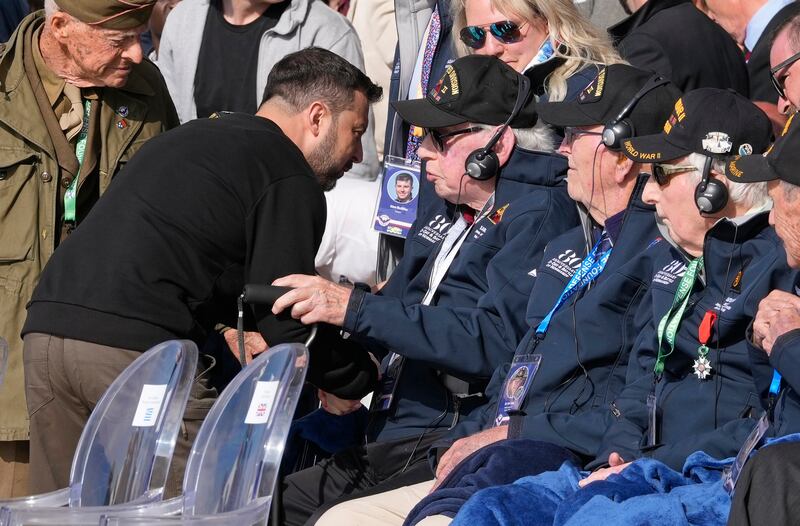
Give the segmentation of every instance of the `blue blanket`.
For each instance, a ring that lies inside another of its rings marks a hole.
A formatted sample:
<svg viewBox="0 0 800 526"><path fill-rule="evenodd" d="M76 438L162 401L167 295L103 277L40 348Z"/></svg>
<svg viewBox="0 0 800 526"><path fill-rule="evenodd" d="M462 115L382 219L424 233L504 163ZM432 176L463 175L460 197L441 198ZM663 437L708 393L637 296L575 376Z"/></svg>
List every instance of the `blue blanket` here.
<svg viewBox="0 0 800 526"><path fill-rule="evenodd" d="M463 460L442 482L437 490L423 499L407 516L404 526L412 526L428 516L439 515L454 517L463 504L473 495L481 489L508 484L522 477L555 470L565 462L578 462L577 458L568 450L553 444L526 439L513 439L500 441L480 449Z"/></svg>
<svg viewBox="0 0 800 526"><path fill-rule="evenodd" d="M697 452L688 457L681 474L659 462L649 459L639 459L619 474L609 476L605 481L597 481L578 491L578 481L586 475L569 463L563 464L559 470L517 480L512 484L485 489L475 494L461 509L450 526L498 525L507 526L517 525L534 526L544 525L573 526L598 523L627 526L652 525L664 526L679 525L725 525L730 507L730 497L722 486L721 477L723 468L731 464L733 459L716 460L702 452ZM770 442L800 441L800 435L790 435Z"/></svg>

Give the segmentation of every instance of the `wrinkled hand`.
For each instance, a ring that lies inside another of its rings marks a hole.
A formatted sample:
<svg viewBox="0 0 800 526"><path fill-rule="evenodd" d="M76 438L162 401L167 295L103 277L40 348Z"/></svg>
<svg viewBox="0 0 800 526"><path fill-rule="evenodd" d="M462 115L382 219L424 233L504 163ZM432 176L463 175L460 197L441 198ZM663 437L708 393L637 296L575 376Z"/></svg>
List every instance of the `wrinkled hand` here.
<svg viewBox="0 0 800 526"><path fill-rule="evenodd" d="M756 316L753 323L753 342L770 356L775 340L780 336L794 329L800 328L800 297L788 292L773 290L760 302Z"/></svg>
<svg viewBox="0 0 800 526"><path fill-rule="evenodd" d="M486 446L507 438L508 434L508 426L502 426L490 428L473 435L459 439L447 450L438 463L436 474L436 480L430 491L435 491L441 483L452 471L457 465L474 452Z"/></svg>
<svg viewBox="0 0 800 526"><path fill-rule="evenodd" d="M359 400L348 400L337 397L318 388L318 397L324 410L333 415L342 416L353 412L359 409L362 405Z"/></svg>
<svg viewBox="0 0 800 526"><path fill-rule="evenodd" d="M290 287L294 289L281 296L274 304L272 310L273 314L278 314L287 308L291 306L291 316L307 325L319 322L323 322L340 327L343 325L347 306L352 290L351 288L337 284L317 276L294 274L277 279L272 284L278 286Z"/></svg>
<svg viewBox="0 0 800 526"><path fill-rule="evenodd" d="M587 477L579 481L579 487L582 488L591 483L597 481L604 480L609 476L620 472L630 465L630 462L625 462L623 458L616 452L612 452L608 459L609 467L600 469L597 470Z"/></svg>
<svg viewBox="0 0 800 526"><path fill-rule="evenodd" d="M244 340L246 363L248 364L252 361L254 357L268 349L268 345L259 331L244 331ZM236 358L237 362L240 360L240 356L238 342L238 334L236 329L228 329L222 334L229 348Z"/></svg>

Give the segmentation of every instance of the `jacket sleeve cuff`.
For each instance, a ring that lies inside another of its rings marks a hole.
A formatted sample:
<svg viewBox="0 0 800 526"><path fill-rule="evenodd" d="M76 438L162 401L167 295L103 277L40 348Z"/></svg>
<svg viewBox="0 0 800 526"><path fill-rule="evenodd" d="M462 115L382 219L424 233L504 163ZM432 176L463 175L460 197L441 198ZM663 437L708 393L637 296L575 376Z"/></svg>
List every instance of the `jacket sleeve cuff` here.
<svg viewBox="0 0 800 526"><path fill-rule="evenodd" d="M351 293L346 309L345 318L343 324L343 330L349 333L355 333L358 321L360 310L366 296L367 292L359 288L354 288Z"/></svg>

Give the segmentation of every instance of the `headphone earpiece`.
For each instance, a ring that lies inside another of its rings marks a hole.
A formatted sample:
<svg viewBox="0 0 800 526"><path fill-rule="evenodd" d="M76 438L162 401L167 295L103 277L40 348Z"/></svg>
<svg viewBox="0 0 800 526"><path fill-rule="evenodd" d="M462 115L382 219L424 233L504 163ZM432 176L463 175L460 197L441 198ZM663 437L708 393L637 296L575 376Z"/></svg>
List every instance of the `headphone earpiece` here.
<svg viewBox="0 0 800 526"><path fill-rule="evenodd" d="M634 136L635 132L632 122L626 118L630 113L638 102L648 93L656 88L668 84L669 80L659 75L653 75L634 95L613 120L605 125L602 134L602 142L609 150L620 150L622 147L622 142Z"/></svg>
<svg viewBox="0 0 800 526"><path fill-rule="evenodd" d="M480 181L487 180L495 176L499 170L499 160L497 154L493 150L482 148L472 152L468 157L465 164L466 173L473 179Z"/></svg>
<svg viewBox="0 0 800 526"><path fill-rule="evenodd" d="M500 163L497 154L492 150L516 116L517 116L528 99L530 92L530 80L524 75L520 75L519 78L517 98L513 109L507 120L493 135L485 146L470 153L465 162L465 173L471 178L475 180L482 181L490 179L498 174L500 169Z"/></svg>
<svg viewBox="0 0 800 526"><path fill-rule="evenodd" d="M620 150L622 147L622 142L634 136L634 131L632 123L629 120L625 119L617 121L605 126L602 133L602 142L608 149L615 150Z"/></svg>
<svg viewBox="0 0 800 526"><path fill-rule="evenodd" d="M703 214L711 215L719 212L724 209L728 202L729 195L727 187L724 183L715 179L711 178L710 174L713 158L707 155L703 170L702 178L695 190L695 203L699 211Z"/></svg>

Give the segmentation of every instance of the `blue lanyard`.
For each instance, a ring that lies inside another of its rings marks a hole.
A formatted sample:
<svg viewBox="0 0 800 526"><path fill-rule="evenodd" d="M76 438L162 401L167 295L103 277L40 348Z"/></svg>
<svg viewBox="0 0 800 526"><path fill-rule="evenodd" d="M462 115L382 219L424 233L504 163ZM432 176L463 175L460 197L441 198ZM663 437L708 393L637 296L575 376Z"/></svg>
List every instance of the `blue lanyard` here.
<svg viewBox="0 0 800 526"><path fill-rule="evenodd" d="M569 298L582 289L599 276L603 270L610 255L612 249L610 248L599 254L598 253L599 246L603 240L602 235L587 257L582 261L580 266L568 283L555 304L550 311L539 324L536 330L536 336L540 338L547 332L551 319L554 314Z"/></svg>
<svg viewBox="0 0 800 526"><path fill-rule="evenodd" d="M771 396L777 396L779 392L782 378L780 373L776 370L773 371L773 376L769 391Z"/></svg>

